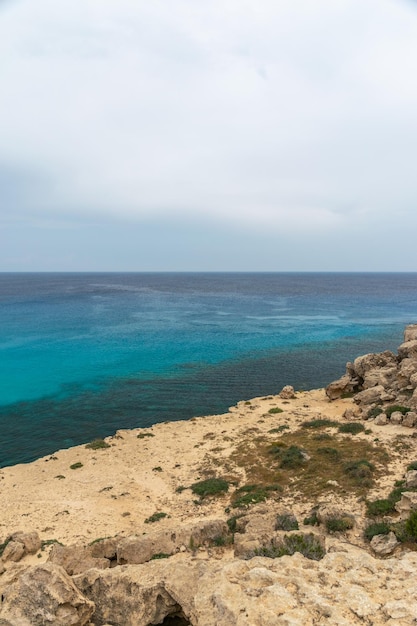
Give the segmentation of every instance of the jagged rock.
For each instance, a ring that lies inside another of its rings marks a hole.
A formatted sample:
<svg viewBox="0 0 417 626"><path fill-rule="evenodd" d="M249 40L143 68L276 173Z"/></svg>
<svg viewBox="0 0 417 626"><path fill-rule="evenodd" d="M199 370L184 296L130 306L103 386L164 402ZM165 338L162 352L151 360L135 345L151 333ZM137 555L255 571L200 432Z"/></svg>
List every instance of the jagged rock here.
<svg viewBox="0 0 417 626"><path fill-rule="evenodd" d="M404 333L404 342L407 342L411 340L417 340L417 324L411 324L406 326Z"/></svg>
<svg viewBox="0 0 417 626"><path fill-rule="evenodd" d="M389 423L389 421L386 414L385 413L381 413L375 417L374 422L375 425L385 425Z"/></svg>
<svg viewBox="0 0 417 626"><path fill-rule="evenodd" d="M20 542L16 541L9 541L5 548L3 552L2 559L4 561L8 561L17 562L21 560L24 556L25 552L24 544Z"/></svg>
<svg viewBox="0 0 417 626"><path fill-rule="evenodd" d="M413 488L417 487L417 470L411 470L406 472L405 479L405 483L407 488Z"/></svg>
<svg viewBox="0 0 417 626"><path fill-rule="evenodd" d="M407 518L411 511L417 510L417 492L403 492L400 500L395 504L395 508L400 515L401 519Z"/></svg>
<svg viewBox="0 0 417 626"><path fill-rule="evenodd" d="M355 359L353 364L353 368L357 376L364 379L369 371L378 370L382 368L396 368L397 364L397 357L390 351L385 351L381 353L372 353L360 356Z"/></svg>
<svg viewBox="0 0 417 626"><path fill-rule="evenodd" d="M411 379L416 375L417 369L417 360L414 358L404 358L400 363L397 375L398 385L400 388L404 388L411 384Z"/></svg>
<svg viewBox="0 0 417 626"><path fill-rule="evenodd" d="M297 396L295 396L295 391L293 387L289 385L285 385L279 394L280 398L285 399L293 399Z"/></svg>
<svg viewBox="0 0 417 626"><path fill-rule="evenodd" d="M353 406L355 407L350 407L345 410L343 414L343 417L348 420L355 420L362 419L363 415L363 414L359 406Z"/></svg>
<svg viewBox="0 0 417 626"><path fill-rule="evenodd" d="M397 365L389 367L377 368L367 371L364 376L363 383L363 387L365 390L378 385L382 385L386 389L398 389L399 387L397 380L398 374Z"/></svg>
<svg viewBox="0 0 417 626"><path fill-rule="evenodd" d="M417 421L417 413L410 411L404 415L402 423L403 426L411 428L414 427Z"/></svg>
<svg viewBox="0 0 417 626"><path fill-rule="evenodd" d="M83 594L96 603L96 611L91 621L96 626L108 623L114 626L145 626L161 623L167 615L183 614L194 626L312 626L322 620L329 626L358 626L366 622L378 626L387 626L387 615L395 616L395 626L410 626L417 618L417 606L415 602L415 572L417 568L417 553L408 553L393 559L378 559L355 547L345 544L342 549L328 554L321 561L311 561L298 554L275 559L257 557L247 560L234 560L223 563L193 559L188 556L179 555L158 562L99 571L91 570L73 579Z"/></svg>
<svg viewBox="0 0 417 626"><path fill-rule="evenodd" d="M390 419L391 424L395 425L399 425L402 423L403 419L403 415L400 411L396 411L391 414Z"/></svg>
<svg viewBox="0 0 417 626"><path fill-rule="evenodd" d="M386 401L394 398L393 394L387 394L385 388L381 385L377 385L377 386L364 390L360 392L355 395L354 400L357 404L364 405L369 405Z"/></svg>
<svg viewBox="0 0 417 626"><path fill-rule="evenodd" d="M25 554L35 554L41 547L41 541L37 532L25 533L20 531L13 533L10 537L12 541L17 541L23 544L25 552Z"/></svg>
<svg viewBox="0 0 417 626"><path fill-rule="evenodd" d="M405 342L399 346L398 350L398 354L401 360L407 358L417 358L417 339L413 339Z"/></svg>
<svg viewBox="0 0 417 626"><path fill-rule="evenodd" d="M84 597L73 583L71 579L62 568L50 563L28 568L22 573L18 572L1 591L2 601L0 611L0 625L2 620L8 621L15 626L83 626L88 623L94 611L94 603Z"/></svg>
<svg viewBox="0 0 417 626"><path fill-rule="evenodd" d="M110 560L106 558L96 558L92 556L92 547L90 546L85 547L80 545L64 546L58 544L54 544L48 558L48 562L49 562L59 565L64 568L68 575L78 574L91 568L104 569L110 567Z"/></svg>
<svg viewBox="0 0 417 626"><path fill-rule="evenodd" d="M342 375L342 377L328 385L325 390L327 395L330 400L334 400L339 398L348 393L352 393L355 388L355 383L348 374Z"/></svg>
<svg viewBox="0 0 417 626"><path fill-rule="evenodd" d="M393 532L391 532L387 535L375 535L372 539L370 543L371 547L375 553L380 556L386 556L392 553L399 544L399 542Z"/></svg>

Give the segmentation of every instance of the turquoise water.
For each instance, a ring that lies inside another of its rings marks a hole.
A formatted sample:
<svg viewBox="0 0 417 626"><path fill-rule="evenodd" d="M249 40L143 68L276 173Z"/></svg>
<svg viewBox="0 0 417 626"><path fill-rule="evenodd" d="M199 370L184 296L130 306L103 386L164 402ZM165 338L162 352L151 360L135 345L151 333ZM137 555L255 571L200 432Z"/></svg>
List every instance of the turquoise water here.
<svg viewBox="0 0 417 626"><path fill-rule="evenodd" d="M27 461L55 450L113 433L118 428L150 425L155 422L221 412L240 399L277 392L285 383L300 388L323 386L343 372L345 362L364 352L396 348L402 340L403 326L417 320L417 274L0 274L0 466Z"/></svg>

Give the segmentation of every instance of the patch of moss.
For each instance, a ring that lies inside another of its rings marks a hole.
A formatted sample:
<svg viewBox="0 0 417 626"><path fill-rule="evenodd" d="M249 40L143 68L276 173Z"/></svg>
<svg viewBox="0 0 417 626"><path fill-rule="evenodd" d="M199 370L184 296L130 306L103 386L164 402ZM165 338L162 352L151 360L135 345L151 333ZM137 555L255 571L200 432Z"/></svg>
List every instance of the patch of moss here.
<svg viewBox="0 0 417 626"><path fill-rule="evenodd" d="M280 408L278 407L274 407L268 410L269 415L270 414L278 414L283 412L284 411Z"/></svg>

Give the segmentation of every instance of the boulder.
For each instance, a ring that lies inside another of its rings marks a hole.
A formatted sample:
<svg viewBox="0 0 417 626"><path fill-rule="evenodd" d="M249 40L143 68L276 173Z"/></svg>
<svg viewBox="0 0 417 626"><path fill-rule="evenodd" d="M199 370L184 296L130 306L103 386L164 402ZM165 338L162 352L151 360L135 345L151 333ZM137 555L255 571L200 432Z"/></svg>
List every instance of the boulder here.
<svg viewBox="0 0 417 626"><path fill-rule="evenodd" d="M387 394L385 388L381 385L377 385L377 386L364 390L360 392L355 395L354 400L357 404L362 405L369 405L374 404L381 403L388 400L395 399L395 394L394 396Z"/></svg>
<svg viewBox="0 0 417 626"><path fill-rule="evenodd" d="M417 340L417 324L411 324L406 326L404 333L404 342L407 342L411 340Z"/></svg>
<svg viewBox="0 0 417 626"><path fill-rule="evenodd" d="M411 470L406 472L405 479L405 483L407 488L413 488L417 487L417 470Z"/></svg>
<svg viewBox="0 0 417 626"><path fill-rule="evenodd" d="M66 573L71 576L82 572L88 569L93 568L104 569L110 567L110 560L106 558L97 558L92 556L92 546L83 546L79 545L65 546L58 544L54 544L48 558L48 562L59 565L65 569Z"/></svg>
<svg viewBox="0 0 417 626"><path fill-rule="evenodd" d="M399 366L397 375L398 385L399 388L404 388L412 384L411 381L416 376L417 368L417 360L414 358L404 358L401 362ZM414 385L414 389L417 385Z"/></svg>
<svg viewBox="0 0 417 626"><path fill-rule="evenodd" d="M417 492L403 492L400 500L395 504L395 508L400 515L401 519L407 518L411 511L417 510Z"/></svg>
<svg viewBox="0 0 417 626"><path fill-rule="evenodd" d="M393 553L395 549L400 543L393 532L391 532L387 535L375 535L372 539L370 543L372 550L379 556L386 556Z"/></svg>
<svg viewBox="0 0 417 626"><path fill-rule="evenodd" d="M390 419L391 424L395 425L399 425L402 423L404 415L399 411L396 411L391 414Z"/></svg>
<svg viewBox="0 0 417 626"><path fill-rule="evenodd" d="M381 353L372 353L357 357L354 361L353 368L357 376L364 380L367 373L373 370L384 368L396 368L398 361L396 356L391 351L385 351Z"/></svg>
<svg viewBox="0 0 417 626"><path fill-rule="evenodd" d="M9 541L3 551L2 559L4 562L8 561L17 562L21 560L25 554L25 550L24 546L21 542L15 541Z"/></svg>
<svg viewBox="0 0 417 626"><path fill-rule="evenodd" d="M17 541L23 544L25 552L25 554L34 554L41 549L41 541L37 532L24 533L19 531L12 534L10 538L14 541Z"/></svg>
<svg viewBox="0 0 417 626"><path fill-rule="evenodd" d="M405 342L400 345L398 349L398 355L401 360L408 358L412 358L417 359L417 339L413 339Z"/></svg>
<svg viewBox="0 0 417 626"><path fill-rule="evenodd" d="M348 420L356 420L361 419L363 418L363 414L359 406L354 406L346 409L343 414L343 417Z"/></svg>
<svg viewBox="0 0 417 626"><path fill-rule="evenodd" d="M330 400L334 400L339 398L348 393L352 393L356 386L357 382L352 380L348 374L342 375L342 377L328 385L325 390L327 396Z"/></svg>
<svg viewBox="0 0 417 626"><path fill-rule="evenodd" d="M397 379L398 377L398 370L396 365L394 366L388 366L380 368L376 368L365 372L363 380L363 387L365 390L378 385L382 385L386 389L395 389L399 388Z"/></svg>
<svg viewBox="0 0 417 626"><path fill-rule="evenodd" d="M405 414L403 418L402 425L406 427L412 428L416 425L417 421L417 413L413 412L414 411L410 411Z"/></svg>
<svg viewBox="0 0 417 626"><path fill-rule="evenodd" d="M79 591L70 578L61 567L51 563L30 567L12 579L1 591L2 600L0 612L0 623L9 622L15 626L83 626L88 623L94 611L94 603L84 597Z"/></svg>
<svg viewBox="0 0 417 626"><path fill-rule="evenodd" d="M279 394L280 398L285 399L293 399L297 396L295 396L295 391L293 387L289 385L285 385Z"/></svg>
<svg viewBox="0 0 417 626"><path fill-rule="evenodd" d="M381 413L375 417L374 422L375 425L385 425L389 423L389 421L386 414L385 413Z"/></svg>

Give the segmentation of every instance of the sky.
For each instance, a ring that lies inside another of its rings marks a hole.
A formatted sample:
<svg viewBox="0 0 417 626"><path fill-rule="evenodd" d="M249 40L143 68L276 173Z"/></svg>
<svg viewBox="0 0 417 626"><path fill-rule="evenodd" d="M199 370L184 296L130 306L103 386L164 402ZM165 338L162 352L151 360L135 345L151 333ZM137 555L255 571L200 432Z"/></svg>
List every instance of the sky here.
<svg viewBox="0 0 417 626"><path fill-rule="evenodd" d="M408 0L139 0L0 0L0 271L417 271L417 79L417 1Z"/></svg>

